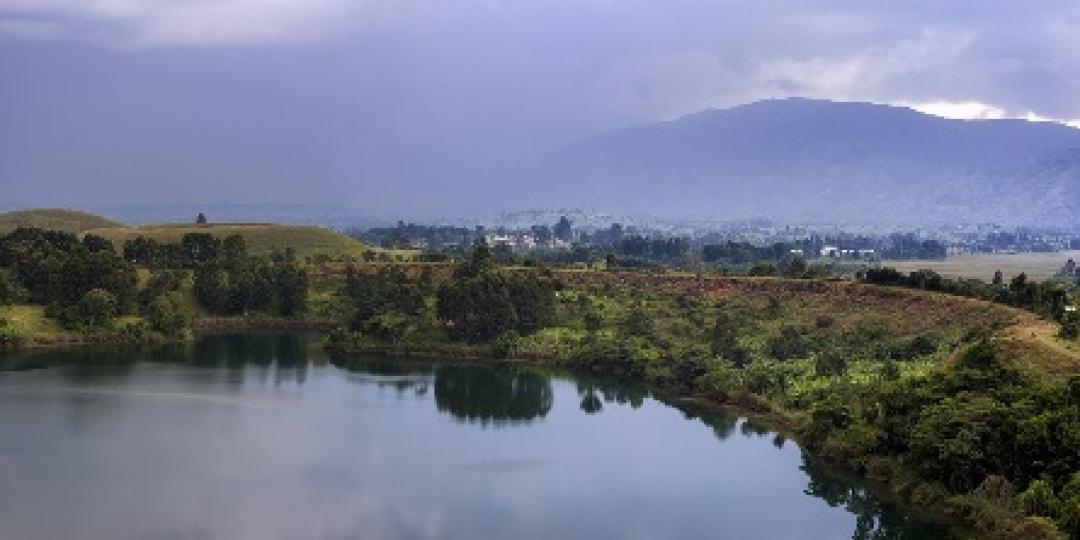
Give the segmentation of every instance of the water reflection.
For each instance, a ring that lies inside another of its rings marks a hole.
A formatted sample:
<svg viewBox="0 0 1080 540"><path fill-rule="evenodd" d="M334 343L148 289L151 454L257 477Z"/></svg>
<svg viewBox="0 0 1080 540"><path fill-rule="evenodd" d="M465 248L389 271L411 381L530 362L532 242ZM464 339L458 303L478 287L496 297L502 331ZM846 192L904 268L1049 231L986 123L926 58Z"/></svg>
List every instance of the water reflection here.
<svg viewBox="0 0 1080 540"><path fill-rule="evenodd" d="M805 493L823 500L830 506L844 508L857 518L852 540L902 540L938 538L945 540L954 536L945 532L944 525L915 515L898 501L872 493L860 479L821 464L803 451L801 469L810 478Z"/></svg>
<svg viewBox="0 0 1080 540"><path fill-rule="evenodd" d="M553 394L550 376L536 370L520 368L494 368L470 365L442 365L435 370L434 394L437 410L446 412L463 421L498 426L509 424L527 423L546 416L553 404Z"/></svg>
<svg viewBox="0 0 1080 540"><path fill-rule="evenodd" d="M517 499L563 516L585 507L597 516L594 522L581 515L581 524L597 534L570 534L557 523L502 522L500 531L524 537L612 537L608 522L625 521L646 530L658 521L688 522L687 529L658 529L657 537L709 537L726 530L722 520L761 525L764 514L786 517L810 501L808 537L836 536L822 524L841 517L840 532L854 540L921 540L949 538L942 526L869 489L862 480L816 462L768 425L717 409L652 394L646 386L610 378L557 374L531 367L435 363L334 356L327 367L315 336L299 334L203 336L195 344L147 349L81 349L0 354L0 370L57 368L41 379L80 391L67 394L41 393L30 400L26 392L0 393L0 429L12 436L0 439L0 479L5 477L4 460L62 450L69 467L54 483L37 486L43 500L62 495L70 479L110 462L114 448L153 448L146 456L130 449L133 461L119 459L106 480L85 480L83 485L126 493L126 478L169 476L155 468L159 454L181 462L194 484L222 451L232 458L220 461L226 479L238 468L249 474L261 498L286 500L288 496L265 488L264 479L296 470L304 471L303 480L281 475L281 484L332 505L372 481L372 492L387 497L386 507L374 507L358 537L374 537L371 527L388 527L385 516L403 508L446 509L446 528L494 523L490 509ZM379 394L384 387L420 406L365 410L357 396ZM736 496L748 510L718 516L693 510L693 501ZM543 421L544 429L487 430L463 429L444 419L446 414L462 423L493 427L526 426ZM434 475L473 491L447 495L423 482ZM75 427L76 438L41 437L42 429L65 422ZM439 457L415 449L417 437L439 437ZM23 461L5 472L11 476L49 473ZM265 392L282 393L263 381L289 385L289 400L267 401ZM273 403L281 408L235 407L227 410L216 405L232 403ZM213 536L228 524L192 520ZM746 483L723 480L756 467L772 467L766 472L746 472ZM225 483L209 476L206 497ZM641 508L627 511L620 502L630 495ZM79 445L100 436L100 452ZM173 403L208 403L215 407L173 407ZM291 407L313 399L320 399L321 407ZM291 462L311 445L308 461ZM57 410L54 395L67 396L68 402ZM475 534L439 534L447 538L476 538ZM214 459L182 462L203 452ZM658 437L684 444L654 445ZM0 499L13 494L0 481ZM390 531L384 538L403 538L411 535ZM97 399L99 391L114 390L108 399ZM513 482L528 477L529 491ZM146 401L154 391L169 399ZM80 451L97 459L79 463ZM672 407L693 423L670 415ZM199 400L178 401L180 395L197 396ZM0 518L18 517L0 508ZM498 502L479 500L489 492ZM77 502L93 505L95 497ZM715 459L724 451L729 461Z"/></svg>
<svg viewBox="0 0 1080 540"><path fill-rule="evenodd" d="M580 375L573 379L580 398L579 409L586 414L596 414L602 412L604 403L613 403L621 405L628 405L634 409L640 408L649 394L645 386L634 382L622 380L613 377L607 379L594 376Z"/></svg>

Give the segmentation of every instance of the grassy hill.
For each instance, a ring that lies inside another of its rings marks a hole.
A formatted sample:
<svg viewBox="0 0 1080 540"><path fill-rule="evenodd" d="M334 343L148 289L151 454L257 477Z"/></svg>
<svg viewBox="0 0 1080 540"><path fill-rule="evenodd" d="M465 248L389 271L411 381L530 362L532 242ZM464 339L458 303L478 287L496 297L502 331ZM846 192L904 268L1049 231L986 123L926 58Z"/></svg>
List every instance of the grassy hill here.
<svg viewBox="0 0 1080 540"><path fill-rule="evenodd" d="M34 227L46 229L60 230L72 233L80 233L90 229L123 227L123 225L115 221L93 214L76 210L62 209L27 209L0 213L0 234L7 233L19 227Z"/></svg>
<svg viewBox="0 0 1080 540"><path fill-rule="evenodd" d="M410 258L411 254L405 251L393 252L370 246L352 238L321 227L306 225L287 225L260 223L225 223L221 224L160 224L132 227L112 227L96 228L86 231L109 239L119 246L128 240L143 236L164 243L178 243L187 233L209 233L221 238L236 234L243 235L252 254L264 254L292 247L300 256L325 256L335 258L344 256L362 258L365 252L383 253Z"/></svg>

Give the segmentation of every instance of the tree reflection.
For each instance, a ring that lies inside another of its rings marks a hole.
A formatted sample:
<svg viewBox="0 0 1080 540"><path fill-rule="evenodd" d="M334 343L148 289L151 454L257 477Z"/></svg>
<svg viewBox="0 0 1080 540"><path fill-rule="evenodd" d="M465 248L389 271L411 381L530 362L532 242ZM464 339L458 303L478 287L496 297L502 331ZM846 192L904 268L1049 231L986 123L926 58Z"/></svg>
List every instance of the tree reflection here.
<svg viewBox="0 0 1080 540"><path fill-rule="evenodd" d="M302 384L306 381L309 365L309 349L312 337L308 335L295 333L269 334L248 333L238 334L208 335L197 339L186 360L198 366L223 368L229 372L239 373L249 367L261 368L263 376L272 376L275 383L292 382ZM243 378L238 376L234 379L238 381Z"/></svg>
<svg viewBox="0 0 1080 540"><path fill-rule="evenodd" d="M332 364L351 373L350 380L367 384L373 384L380 388L392 388L401 395L410 390L417 396L426 395L429 389L434 369L432 364L428 362L374 358L334 352L330 354L329 359Z"/></svg>
<svg viewBox="0 0 1080 540"><path fill-rule="evenodd" d="M681 411L688 420L699 419L706 425L710 427L718 440L725 441L734 434L739 423L739 417L725 410L684 401L675 401L668 404L674 408Z"/></svg>
<svg viewBox="0 0 1080 540"><path fill-rule="evenodd" d="M438 367L435 372L434 395L438 411L446 412L463 421L499 426L511 423L526 423L545 416L552 408L553 394L549 375L530 369L502 368L478 366L444 365Z"/></svg>
<svg viewBox="0 0 1080 540"><path fill-rule="evenodd" d="M578 393L581 398L580 409L587 414L595 414L603 411L603 403L629 404L634 409L641 407L649 393L645 386L611 377L606 378L591 376L580 376L575 378L575 385Z"/></svg>
<svg viewBox="0 0 1080 540"><path fill-rule="evenodd" d="M844 508L856 517L856 525L851 540L947 540L954 536L943 531L947 528L944 524L925 519L906 508L899 501L883 497L871 491L859 478L822 465L803 452L801 469L810 477L805 493L823 500L831 506Z"/></svg>
<svg viewBox="0 0 1080 540"><path fill-rule="evenodd" d="M947 526L940 522L928 519L900 501L885 494L871 490L865 481L857 476L824 465L812 459L806 452L802 452L800 469L809 477L805 494L824 500L829 506L843 508L855 516L856 522L851 540L947 540L954 537L946 532ZM754 438L766 438L775 447L782 450L788 439L763 422L750 419L740 421L740 417L727 411L690 402L676 400L669 404L680 410L690 419L699 419L713 430L718 439L725 441L737 432L743 437Z"/></svg>

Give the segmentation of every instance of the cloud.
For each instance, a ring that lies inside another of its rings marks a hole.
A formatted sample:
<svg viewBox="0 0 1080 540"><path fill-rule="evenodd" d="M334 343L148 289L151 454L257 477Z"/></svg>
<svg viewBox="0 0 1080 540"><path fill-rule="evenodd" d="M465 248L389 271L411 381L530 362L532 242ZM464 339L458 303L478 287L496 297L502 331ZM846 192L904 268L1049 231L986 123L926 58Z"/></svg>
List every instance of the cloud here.
<svg viewBox="0 0 1080 540"><path fill-rule="evenodd" d="M61 29L54 23L47 21L16 19L0 19L0 39L37 40L42 40L55 39L61 35Z"/></svg>
<svg viewBox="0 0 1080 540"><path fill-rule="evenodd" d="M911 108L924 113L950 119L977 120L1002 119L1007 117L1007 112L999 107L975 101L952 102L941 100L923 102L898 102L894 104Z"/></svg>
<svg viewBox="0 0 1080 540"><path fill-rule="evenodd" d="M775 97L797 96L908 105L928 113L956 118L1024 118L1080 126L1080 2L1073 0L1044 0L1037 7L1013 0L870 2L863 0L475 0L0 0L0 141L9 150L0 170L0 184L16 186L9 198L32 199L42 193L70 193L74 203L98 191L69 191L65 178L84 177L153 198L159 187L140 177L163 178L185 187L201 178L203 190L226 190L229 178L260 178L266 198L281 198L302 177L311 200L343 191L358 200L377 200L397 179L464 177L485 160L513 160L607 130ZM239 187L221 197L252 197L251 190ZM402 207L418 204L415 197L400 195ZM432 181L424 189L455 190ZM434 207L440 198L422 197Z"/></svg>
<svg viewBox="0 0 1080 540"><path fill-rule="evenodd" d="M1042 115L1030 110L1017 113L1008 111L1000 106L974 101L963 101L957 102L940 100L921 102L908 102L904 101L894 102L887 104L911 108L920 112L949 119L976 120L1020 119L1032 122L1047 122L1060 124L1080 129L1080 119L1070 119L1054 118Z"/></svg>
<svg viewBox="0 0 1080 540"><path fill-rule="evenodd" d="M107 35L106 41L132 46L206 46L267 44L322 39L346 32L353 22L367 14L378 3L342 0L19 0L0 0L0 11L47 18L54 27L66 29L69 37L82 35L80 31L88 25L100 26L92 35L99 39ZM51 37L62 37L58 31Z"/></svg>

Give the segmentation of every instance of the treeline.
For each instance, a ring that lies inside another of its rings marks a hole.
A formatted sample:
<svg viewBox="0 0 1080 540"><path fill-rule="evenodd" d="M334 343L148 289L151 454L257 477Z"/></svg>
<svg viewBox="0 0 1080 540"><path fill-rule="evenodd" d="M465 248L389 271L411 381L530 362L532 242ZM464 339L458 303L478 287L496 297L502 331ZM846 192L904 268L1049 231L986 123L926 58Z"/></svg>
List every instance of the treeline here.
<svg viewBox="0 0 1080 540"><path fill-rule="evenodd" d="M346 232L348 235L379 246L390 249L405 249L421 245L433 248L440 248L448 246L469 246L483 236L483 231L479 229L454 226L437 226L408 223L400 221L393 227L374 227L364 230L352 229Z"/></svg>
<svg viewBox="0 0 1080 540"><path fill-rule="evenodd" d="M489 247L478 243L470 260L458 264L451 279L436 286L427 272L411 279L401 269L383 268L372 272L349 268L340 293L347 300L348 312L345 318L345 330L355 337L391 342L406 340L433 342L445 340L474 344L500 340L511 342L533 333L554 321L556 281L542 271L522 272L507 272L496 269Z"/></svg>
<svg viewBox="0 0 1080 540"><path fill-rule="evenodd" d="M876 285L904 287L945 293L996 302L1028 310L1052 320L1062 321L1067 317L1068 293L1062 285L1051 281L1037 282L1029 280L1025 273L1020 273L1005 284L1001 271L996 272L990 284L976 279L948 279L929 269L918 270L905 274L892 267L866 269L856 274L859 280Z"/></svg>
<svg viewBox="0 0 1080 540"><path fill-rule="evenodd" d="M80 239L71 233L31 228L20 228L0 238L0 303L24 303L44 305L48 316L55 318L67 329L90 330L106 329L118 316L141 315L147 323L130 323L119 330L132 339L140 339L150 331L171 335L181 332L187 327L187 317L180 309L175 293L179 287L180 276L167 273L154 273L140 288L135 266L117 254L115 247L109 240L89 234Z"/></svg>
<svg viewBox="0 0 1080 540"><path fill-rule="evenodd" d="M822 355L817 356L818 371L831 381L802 396L791 390L794 371L775 364L752 364L743 368L705 363L687 373L699 373L691 386L724 401L751 401L764 399L804 413L806 419L801 428L804 444L831 459L844 461L863 473L888 483L908 498L964 520L990 538L1056 539L1080 537L1080 440L1080 377L1052 384L1033 379L1005 357L992 337L974 336L955 360L924 377L903 377L887 362L871 383L858 383L822 368Z"/></svg>
<svg viewBox="0 0 1080 540"><path fill-rule="evenodd" d="M196 246L193 257L183 262L194 265L193 286L195 297L202 308L214 314L245 316L258 313L287 317L303 314L307 310L309 281L307 271L299 262L291 249L265 258L248 256L243 236L233 235L221 240L206 233L188 233L181 244Z"/></svg>
<svg viewBox="0 0 1080 540"><path fill-rule="evenodd" d="M257 312L283 316L295 316L306 311L308 292L308 273L290 252L265 258L249 256L244 239L237 235L221 240L204 233L190 233L177 244L161 243L142 237L125 242L121 255L110 240L90 234L79 237L70 233L32 228L21 228L0 237L0 304L33 304L45 306L45 315L58 320L66 329L96 332L119 332L122 339L136 341L150 338L153 333L173 338L188 331L192 315L182 290L193 280L196 299L204 309L217 314L249 314ZM140 280L136 266L148 267L149 273ZM112 323L125 316L133 316L118 325Z"/></svg>
<svg viewBox="0 0 1080 540"><path fill-rule="evenodd" d="M219 315L249 315L256 313L287 317L298 316L307 310L309 279L307 272L292 250L274 253L267 257L250 256L244 236L234 234L222 239L210 233L186 233L179 243L165 243L140 236L125 242L123 248L124 258L136 264L159 269L183 269L192 271L194 295L199 305L208 312Z"/></svg>

